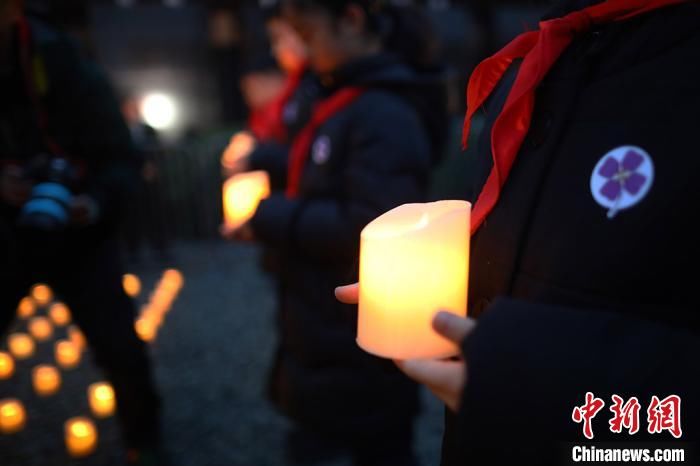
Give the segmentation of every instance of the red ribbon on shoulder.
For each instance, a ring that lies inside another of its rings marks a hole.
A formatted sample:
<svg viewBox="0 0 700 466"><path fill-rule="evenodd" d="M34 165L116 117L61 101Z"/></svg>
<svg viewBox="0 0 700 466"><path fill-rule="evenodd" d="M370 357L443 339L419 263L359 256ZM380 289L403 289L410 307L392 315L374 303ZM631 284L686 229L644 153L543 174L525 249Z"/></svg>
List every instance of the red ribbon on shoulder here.
<svg viewBox="0 0 700 466"><path fill-rule="evenodd" d="M323 123L355 101L364 92L364 88L354 87L347 87L336 92L316 105L310 120L295 138L290 151L286 196L291 199L298 195L300 182L304 167L308 158L314 138L318 129Z"/></svg>
<svg viewBox="0 0 700 466"><path fill-rule="evenodd" d="M539 30L521 34L493 56L486 59L477 66L470 78L467 90L467 111L463 133L463 145L466 149L472 117L492 93L514 60L523 59L514 83L508 95L503 109L496 119L491 132L493 167L473 208L471 229L472 235L478 229L495 206L522 144L529 130L534 106L536 90L554 64L571 43L575 37L591 29L594 25L626 20L660 8L682 3L689 0L609 0L558 18L541 22Z"/></svg>
<svg viewBox="0 0 700 466"><path fill-rule="evenodd" d="M268 141L272 140L283 143L287 136L287 130L284 124L283 117L284 108L287 104L299 86L302 79L307 69L306 64L294 72L290 73L286 80L284 88L281 94L271 102L262 108L251 113L248 122L248 127L256 138L261 141Z"/></svg>

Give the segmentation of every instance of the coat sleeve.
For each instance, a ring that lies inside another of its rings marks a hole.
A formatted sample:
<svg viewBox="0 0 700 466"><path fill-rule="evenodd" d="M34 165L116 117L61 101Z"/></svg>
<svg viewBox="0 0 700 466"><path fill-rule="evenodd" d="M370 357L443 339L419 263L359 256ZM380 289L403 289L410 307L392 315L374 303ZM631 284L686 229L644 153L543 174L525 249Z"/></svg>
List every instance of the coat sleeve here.
<svg viewBox="0 0 700 466"><path fill-rule="evenodd" d="M282 190L286 185L288 162L289 147L287 145L271 142L265 142L257 145L250 156L250 166L251 170L262 170L268 172L273 190Z"/></svg>
<svg viewBox="0 0 700 466"><path fill-rule="evenodd" d="M476 330L464 343L464 352L468 369L468 380L458 421L463 458L453 464L477 464L486 458L496 464L506 461L516 464L549 464L571 457L571 445L585 442L581 424L572 421L573 408L584 404L586 391L605 401L605 406L592 421L595 441L674 441L669 434L651 436L647 431L647 409L652 396L665 397L674 393L682 398L683 440L697 440L700 430L700 386L697 375L700 365L696 356L700 353L700 337L682 326L639 319L625 315L594 310L581 310L503 299L496 302L480 319ZM636 395L640 404L640 432L631 437L627 433L613 434L609 428L613 393L626 399ZM498 448L498 444L509 445L508 449Z"/></svg>
<svg viewBox="0 0 700 466"><path fill-rule="evenodd" d="M299 253L320 259L356 259L358 254L361 229L379 215L403 203L424 201L430 164L429 142L416 114L405 103L387 99L386 105L379 105L377 100L366 99L373 103L371 110L360 105L355 110L358 117L349 122L345 161L343 168L333 182L340 186L338 197L308 198L288 200L280 195L274 196L261 204L252 222L256 235L265 242L273 242L282 247L293 247Z"/></svg>

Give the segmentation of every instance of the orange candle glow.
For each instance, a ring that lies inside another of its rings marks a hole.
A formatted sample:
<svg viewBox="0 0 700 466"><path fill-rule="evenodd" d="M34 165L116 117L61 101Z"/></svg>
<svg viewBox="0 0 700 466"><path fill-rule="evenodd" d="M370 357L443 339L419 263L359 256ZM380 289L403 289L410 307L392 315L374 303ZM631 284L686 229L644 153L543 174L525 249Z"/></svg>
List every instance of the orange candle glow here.
<svg viewBox="0 0 700 466"><path fill-rule="evenodd" d="M39 306L44 306L48 305L53 298L53 293L51 289L48 285L44 284L37 284L32 287L31 295L36 302Z"/></svg>
<svg viewBox="0 0 700 466"><path fill-rule="evenodd" d="M123 287L126 294L131 297L135 297L139 295L141 291L141 281L136 275L132 274L125 274L123 277Z"/></svg>
<svg viewBox="0 0 700 466"><path fill-rule="evenodd" d="M0 351L0 380L6 380L12 377L14 373L15 369L15 365L14 360L10 354L5 352Z"/></svg>
<svg viewBox="0 0 700 466"><path fill-rule="evenodd" d="M135 324L135 330L137 334L140 339L146 342L151 342L155 339L157 332L157 326L152 318L145 317L141 317L136 320Z"/></svg>
<svg viewBox="0 0 700 466"><path fill-rule="evenodd" d="M62 340L55 343L55 358L58 365L65 369L71 369L76 367L80 363L81 355L80 349L70 341L66 340Z"/></svg>
<svg viewBox="0 0 700 466"><path fill-rule="evenodd" d="M28 328L29 332L37 341L42 342L47 340L51 338L53 334L53 327L50 320L45 317L34 317L29 321Z"/></svg>
<svg viewBox="0 0 700 466"><path fill-rule="evenodd" d="M231 139L229 144L222 155L221 162L222 166L227 169L233 169L240 160L248 156L254 150L256 143L254 136L250 133L246 131L242 131L235 134Z"/></svg>
<svg viewBox="0 0 700 466"><path fill-rule="evenodd" d="M61 385L61 377L59 372L55 367L48 365L41 365L34 368L32 372L32 377L34 390L39 396L46 397L57 393Z"/></svg>
<svg viewBox="0 0 700 466"><path fill-rule="evenodd" d="M21 319L26 319L34 315L36 310L36 306L32 298L26 297L21 299L18 305L17 310L17 316Z"/></svg>
<svg viewBox="0 0 700 466"><path fill-rule="evenodd" d="M114 391L111 385L105 382L91 384L88 388L88 398L92 413L98 418L105 418L114 414L116 405L116 400Z"/></svg>
<svg viewBox="0 0 700 466"><path fill-rule="evenodd" d="M27 359L33 355L35 351L35 344L33 339L29 335L22 333L15 333L8 336L8 346L10 351L15 358L19 360Z"/></svg>
<svg viewBox="0 0 700 466"><path fill-rule="evenodd" d="M76 325L69 326L67 331L68 339L80 352L84 351L87 345L86 340L83 334Z"/></svg>
<svg viewBox="0 0 700 466"><path fill-rule="evenodd" d="M71 457L80 458L88 456L96 450L98 439L98 435L97 430L94 424L90 419L82 417L77 417L67 420L64 426L66 448Z"/></svg>
<svg viewBox="0 0 700 466"><path fill-rule="evenodd" d="M233 176L225 182L223 189L224 218L226 226L230 228L236 228L246 223L254 214L261 200L269 196L270 192L269 177L266 171L254 171Z"/></svg>
<svg viewBox="0 0 700 466"><path fill-rule="evenodd" d="M63 303L58 302L50 306L49 315L54 324L61 327L68 325L71 321L71 314L69 308Z"/></svg>
<svg viewBox="0 0 700 466"><path fill-rule="evenodd" d="M0 433L5 434L13 434L22 430L26 423L26 412L21 402L16 399L4 399L0 401Z"/></svg>
<svg viewBox="0 0 700 466"><path fill-rule="evenodd" d="M439 335L432 328L432 321L437 311L446 310L461 316L466 316L470 231L470 204L462 201L442 201L433 203L403 205L381 216L368 225L361 233L359 310L358 321L358 344L367 351L378 356L396 359L442 358L457 355L459 350L455 345Z"/></svg>

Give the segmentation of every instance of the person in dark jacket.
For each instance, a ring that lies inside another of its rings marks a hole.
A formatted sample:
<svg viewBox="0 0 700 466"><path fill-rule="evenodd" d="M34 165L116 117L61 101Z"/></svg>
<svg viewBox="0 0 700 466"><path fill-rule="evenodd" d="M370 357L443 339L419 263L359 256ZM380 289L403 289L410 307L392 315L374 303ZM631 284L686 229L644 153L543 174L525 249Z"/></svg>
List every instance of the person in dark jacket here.
<svg viewBox="0 0 700 466"><path fill-rule="evenodd" d="M134 331L134 304L122 289L122 273L117 234L126 196L135 184L140 163L134 153L128 131L107 81L68 39L39 22L24 18L19 1L3 0L0 6L0 138L0 335L6 331L15 318L18 302L36 282L48 283L69 307L73 318L83 331L98 363L114 387L119 406L118 411L129 453L129 461L135 464L154 464L159 438L159 402L151 377L151 370L145 346ZM46 181L45 175L67 187L72 192L58 205L45 199L39 202L52 215L39 217L28 216L28 200L41 195L31 190L37 183ZM65 212L65 224L40 223L37 219L60 218Z"/></svg>
<svg viewBox="0 0 700 466"><path fill-rule="evenodd" d="M322 95L306 125L293 141L285 193L275 194L261 203L250 224L241 228L266 245L273 245L283 252L279 317L279 345L270 385L272 399L299 427L289 441L300 449L308 446L299 439L315 435L318 440L350 449L356 465L415 465L412 447L412 422L419 409L417 388L391 364L360 351L355 344L356 317L354 308L334 301L332 291L338 279L357 278L357 254L361 229L375 216L400 204L425 200L431 166L439 158L445 125L433 124L446 121L444 85L439 74L420 63L413 64L388 44L395 33L410 39L399 27L399 14L412 14L391 9L370 10L368 1L335 2L333 7L321 1L288 1L284 5L286 15L310 47L310 65L319 77ZM299 463L310 464L309 458L297 458Z"/></svg>
<svg viewBox="0 0 700 466"><path fill-rule="evenodd" d="M488 122L475 153L482 167L474 198L475 233L472 244L469 307L476 321L439 313L434 322L435 330L463 346L464 361L398 362L407 374L432 388L458 416L450 418L443 451L443 465L504 464L571 464L596 447L648 448L653 456L656 448L685 448L686 464L695 464L700 433L699 320L696 291L700 253L693 226L696 209L695 174L700 167L694 156L700 100L700 34L700 6L695 2L618 0L596 1L565 1L533 32L521 37L476 69L468 90L468 112L484 111ZM356 301L356 287L337 290L342 301ZM500 188L489 182L495 161L501 173ZM520 109L514 92L526 99Z"/></svg>

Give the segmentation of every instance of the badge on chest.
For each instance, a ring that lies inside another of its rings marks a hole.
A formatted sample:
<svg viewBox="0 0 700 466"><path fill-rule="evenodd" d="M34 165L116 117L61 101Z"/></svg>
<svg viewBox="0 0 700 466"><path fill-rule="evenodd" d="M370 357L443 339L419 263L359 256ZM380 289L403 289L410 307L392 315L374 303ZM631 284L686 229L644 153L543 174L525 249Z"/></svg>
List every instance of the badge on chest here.
<svg viewBox="0 0 700 466"><path fill-rule="evenodd" d="M651 158L647 152L637 146L621 146L609 152L602 157L595 167L592 174L590 184L592 194L596 202L608 210L607 215L611 220L621 211L635 206L645 198L652 186L654 179L654 166Z"/></svg>

